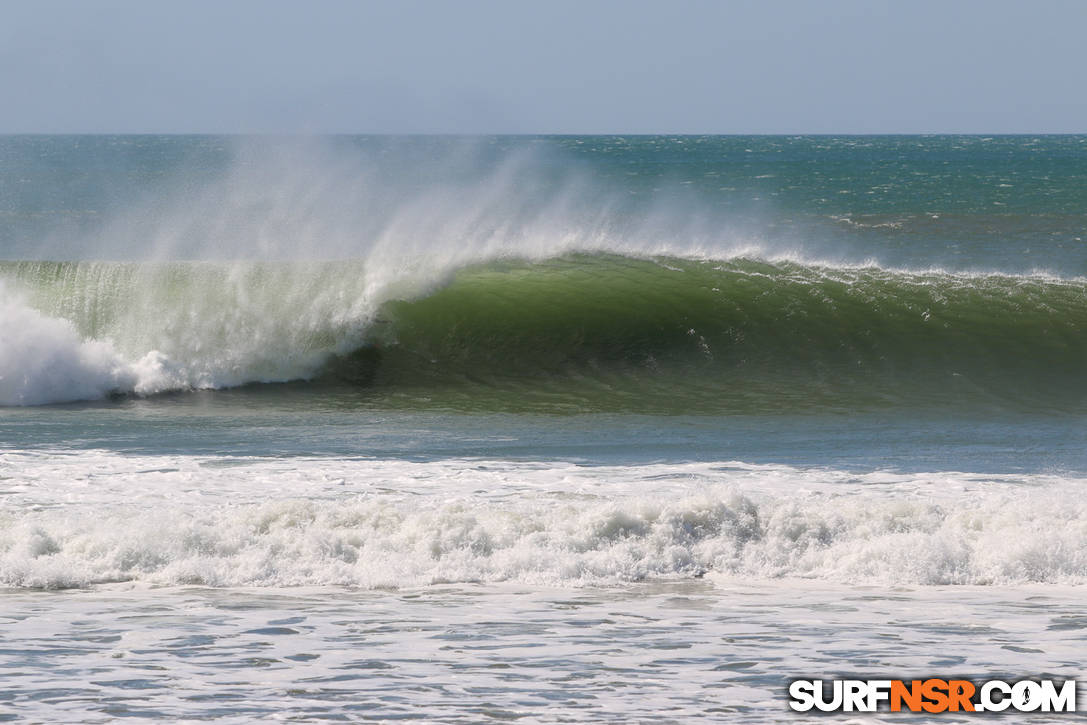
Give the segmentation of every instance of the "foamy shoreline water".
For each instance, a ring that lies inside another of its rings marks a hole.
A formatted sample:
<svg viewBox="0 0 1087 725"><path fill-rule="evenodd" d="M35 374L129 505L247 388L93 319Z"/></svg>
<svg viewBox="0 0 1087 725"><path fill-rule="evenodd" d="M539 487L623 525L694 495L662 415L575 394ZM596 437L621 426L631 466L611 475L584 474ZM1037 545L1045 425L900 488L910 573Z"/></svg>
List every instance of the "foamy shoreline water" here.
<svg viewBox="0 0 1087 725"><path fill-rule="evenodd" d="M1085 480L1059 475L871 472L745 464L741 462L591 466L557 462L348 460L313 458L263 459L117 455L106 451L0 454L0 487L8 506L0 515L0 585L52 589L128 580L158 585L267 586L341 585L382 588L452 582L517 582L550 586L598 586L650 580L690 579L719 574L758 580L798 577L856 584L955 584L1080 583L1087 579L1087 514L1075 499Z"/></svg>
<svg viewBox="0 0 1087 725"><path fill-rule="evenodd" d="M334 588L138 588L125 584L51 595L0 589L5 646L0 656L6 684L0 714L35 721L78 720L82 722L185 720L197 712L224 722L355 717L462 722L515 718L522 722L628 722L649 718L664 722L728 722L807 721L786 708L787 681L797 677L958 676L979 679L1036 676L1075 678L1081 674L1081 633L1087 616L1079 587L1029 585L1014 587L904 587L846 586L792 579L761 583L718 579L573 589L517 585L442 585L396 592ZM894 712L893 721L924 722L928 717ZM1063 722L1069 716L1034 714L1033 722ZM974 717L944 713L941 720L969 723ZM887 713L849 722L890 720Z"/></svg>

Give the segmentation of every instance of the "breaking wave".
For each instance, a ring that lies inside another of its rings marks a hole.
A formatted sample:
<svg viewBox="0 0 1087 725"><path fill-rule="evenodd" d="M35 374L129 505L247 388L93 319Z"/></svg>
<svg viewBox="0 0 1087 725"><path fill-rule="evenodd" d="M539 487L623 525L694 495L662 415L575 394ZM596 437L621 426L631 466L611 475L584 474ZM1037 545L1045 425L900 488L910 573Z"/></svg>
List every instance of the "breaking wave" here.
<svg viewBox="0 0 1087 725"><path fill-rule="evenodd" d="M296 381L338 386L382 403L499 410L717 412L884 405L1080 406L1087 397L1087 280L1038 274L911 270L816 253L834 248L834 239L804 242L810 254L730 228L730 214L698 196L624 186L548 143L425 139L292 141L203 139L192 148L225 146L191 168L175 160L172 174L138 192L124 185L94 230L43 239L38 254L97 261L0 261L0 405L25 405ZM142 164L162 163L153 143Z"/></svg>
<svg viewBox="0 0 1087 725"><path fill-rule="evenodd" d="M397 274L364 262L1 262L0 404L20 405L259 383L316 380L383 393L394 391L495 409L534 407L568 410L632 409L716 411L945 402L991 404L1078 405L1087 393L1087 280L1045 276L909 271L739 256L724 259L581 253L531 259L505 257L446 269L407 266Z"/></svg>

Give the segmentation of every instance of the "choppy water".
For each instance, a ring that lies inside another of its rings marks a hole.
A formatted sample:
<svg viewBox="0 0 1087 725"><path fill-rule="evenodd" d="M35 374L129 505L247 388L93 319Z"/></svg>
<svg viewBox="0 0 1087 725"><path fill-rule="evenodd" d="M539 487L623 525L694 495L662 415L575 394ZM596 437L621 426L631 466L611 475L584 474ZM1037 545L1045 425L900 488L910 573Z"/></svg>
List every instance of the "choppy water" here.
<svg viewBox="0 0 1087 725"><path fill-rule="evenodd" d="M1083 617L1080 590L1056 587L1014 589L837 587L797 580L772 584L734 581L645 583L604 589L476 585L437 585L409 592L323 589L247 589L97 590L76 595L14 592L3 593L5 629L11 632L0 655L5 680L4 705L10 713L35 714L44 719L100 722L122 717L155 720L201 717L241 723L258 719L600 722L662 721L761 722L787 719L784 673L826 672L830 660L841 677L875 673L951 672L977 678L1014 677L1023 672L1067 674L1081 665ZM1031 720L1061 722L1069 715L1037 715ZM896 712L894 720L924 723L925 719ZM951 715L948 722L972 720Z"/></svg>
<svg viewBox="0 0 1087 725"><path fill-rule="evenodd" d="M1079 677L1087 574L1086 443L1087 273L1087 137L669 137L228 139L200 137L10 137L0 140L0 592L1 716L36 720L330 718L568 721L763 721L788 717L785 684L794 677Z"/></svg>

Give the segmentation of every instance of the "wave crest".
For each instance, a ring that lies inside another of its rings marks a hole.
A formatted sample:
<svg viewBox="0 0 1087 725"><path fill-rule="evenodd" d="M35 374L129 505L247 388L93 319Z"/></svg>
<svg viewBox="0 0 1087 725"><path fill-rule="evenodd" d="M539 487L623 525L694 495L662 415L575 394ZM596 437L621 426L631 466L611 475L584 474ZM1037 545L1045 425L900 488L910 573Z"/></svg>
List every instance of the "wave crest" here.
<svg viewBox="0 0 1087 725"><path fill-rule="evenodd" d="M540 260L503 259L425 275L376 278L366 262L286 263L2 263L0 274L21 289L21 295L4 294L6 344L0 366L6 384L0 404L26 404L100 397L112 391L146 394L171 389L208 388L319 378L369 386L378 395L394 390L501 409L520 406L581 410L625 408L698 412L965 401L983 404L1076 405L1087 392L1081 373L1087 366L1087 280L1033 276L903 271L742 258L720 260L577 254Z"/></svg>

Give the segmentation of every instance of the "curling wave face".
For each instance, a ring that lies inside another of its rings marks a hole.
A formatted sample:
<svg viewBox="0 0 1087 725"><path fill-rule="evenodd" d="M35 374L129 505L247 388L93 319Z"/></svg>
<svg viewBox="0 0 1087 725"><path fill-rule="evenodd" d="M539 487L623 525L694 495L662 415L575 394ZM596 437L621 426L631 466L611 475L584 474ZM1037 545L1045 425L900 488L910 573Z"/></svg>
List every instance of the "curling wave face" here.
<svg viewBox="0 0 1087 725"><path fill-rule="evenodd" d="M405 264L395 272L363 262L176 262L170 263L0 262L3 346L0 350L0 403L10 405L49 403L130 394L304 380L362 389L379 399L497 410L719 412L869 405L953 404L1051 406L1079 405L1087 391L1081 375L1087 363L1087 280L1034 275L973 274L820 264L742 256L723 259L578 253L538 259L502 258L444 269Z"/></svg>

